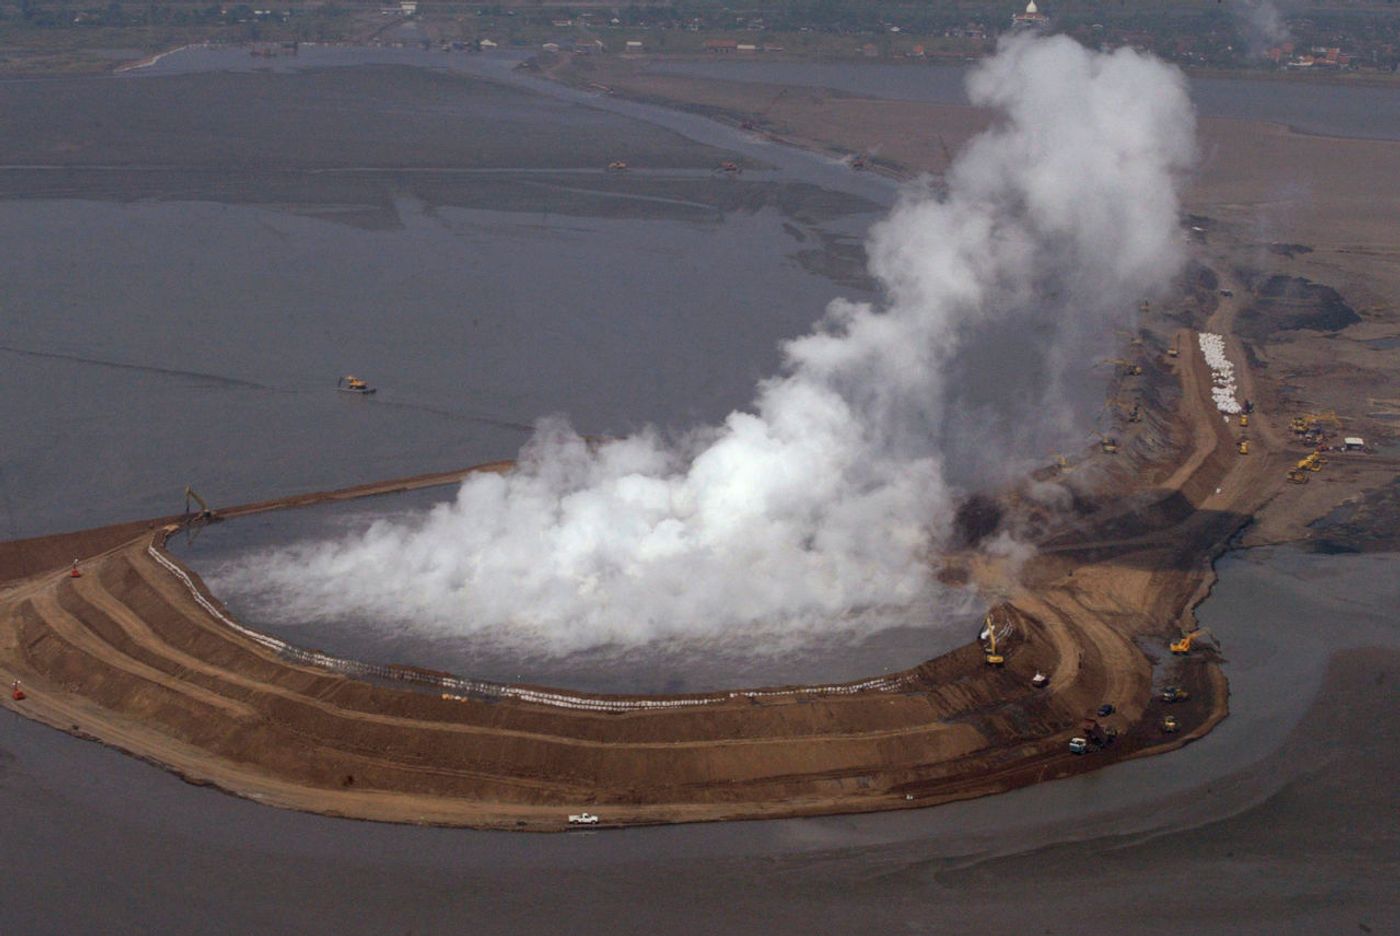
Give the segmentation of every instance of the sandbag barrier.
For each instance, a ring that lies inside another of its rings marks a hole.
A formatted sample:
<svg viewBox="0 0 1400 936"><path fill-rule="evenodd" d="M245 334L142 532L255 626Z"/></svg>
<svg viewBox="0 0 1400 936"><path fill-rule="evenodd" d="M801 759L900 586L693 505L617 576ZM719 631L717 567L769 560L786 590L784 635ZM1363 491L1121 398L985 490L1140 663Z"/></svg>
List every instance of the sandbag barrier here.
<svg viewBox="0 0 1400 936"><path fill-rule="evenodd" d="M1198 337L1199 345L1205 360L1212 373L1212 397L1218 409L1228 415L1238 414L1243 410L1236 397L1236 384L1233 366L1226 356L1224 339L1220 334L1201 332Z"/></svg>
<svg viewBox="0 0 1400 936"><path fill-rule="evenodd" d="M906 691L915 685L919 678L912 672L876 677L852 683L770 689L738 690L696 696L643 699L624 699L592 697L554 690L535 689L431 672L394 664L371 664L297 647L281 639L243 626L224 613L200 589L188 573L164 553L164 543L172 529L160 530L146 551L156 562L183 584L198 604L216 620L241 635L293 662L357 677L367 676L428 686L438 689L445 700L466 702L474 698L507 699L545 706L604 713L623 713L713 705L737 699L759 700L795 696L843 696L869 692L888 693Z"/></svg>

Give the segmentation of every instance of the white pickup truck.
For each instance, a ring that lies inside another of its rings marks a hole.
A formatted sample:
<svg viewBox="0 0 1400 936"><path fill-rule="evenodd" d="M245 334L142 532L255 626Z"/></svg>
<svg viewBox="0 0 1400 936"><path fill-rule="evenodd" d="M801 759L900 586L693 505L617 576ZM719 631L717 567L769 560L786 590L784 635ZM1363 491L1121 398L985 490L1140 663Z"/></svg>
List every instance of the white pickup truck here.
<svg viewBox="0 0 1400 936"><path fill-rule="evenodd" d="M579 814L570 814L567 821L571 824L578 824L589 825L598 823L599 819L597 816L587 812L583 812Z"/></svg>

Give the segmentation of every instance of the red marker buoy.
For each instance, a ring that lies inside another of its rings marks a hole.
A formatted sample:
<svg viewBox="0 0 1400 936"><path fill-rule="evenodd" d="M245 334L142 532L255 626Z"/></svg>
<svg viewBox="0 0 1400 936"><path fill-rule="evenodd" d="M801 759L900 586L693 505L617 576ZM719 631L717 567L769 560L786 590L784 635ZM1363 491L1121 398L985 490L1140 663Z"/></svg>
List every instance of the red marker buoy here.
<svg viewBox="0 0 1400 936"><path fill-rule="evenodd" d="M70 578L77 578L82 576L82 574L78 567L78 560L74 558L70 573Z"/></svg>

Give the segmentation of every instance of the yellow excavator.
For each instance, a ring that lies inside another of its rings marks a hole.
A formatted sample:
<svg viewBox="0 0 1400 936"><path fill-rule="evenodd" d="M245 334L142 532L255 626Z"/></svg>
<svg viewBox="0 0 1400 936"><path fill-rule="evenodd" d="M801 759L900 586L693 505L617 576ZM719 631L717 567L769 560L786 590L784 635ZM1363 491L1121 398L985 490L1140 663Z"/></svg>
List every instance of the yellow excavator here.
<svg viewBox="0 0 1400 936"><path fill-rule="evenodd" d="M1004 666L1004 656L997 652L997 640L996 629L993 622L990 610L984 620L985 627L984 631L985 639L985 660L988 666Z"/></svg>
<svg viewBox="0 0 1400 936"><path fill-rule="evenodd" d="M344 392L366 395L375 393L376 389L367 384L366 380L350 375L340 378L337 384L337 389Z"/></svg>
<svg viewBox="0 0 1400 936"><path fill-rule="evenodd" d="M1119 444L1117 439L1100 433L1095 433L1099 436L1102 451L1107 454L1116 454L1119 449Z"/></svg>
<svg viewBox="0 0 1400 936"><path fill-rule="evenodd" d="M1195 641L1203 636L1208 635L1209 631L1204 628L1198 628L1186 634L1177 640L1170 643L1169 648L1171 652L1176 655L1188 655Z"/></svg>
<svg viewBox="0 0 1400 936"><path fill-rule="evenodd" d="M1238 451L1240 455L1249 455L1249 443L1248 439L1241 439L1238 443Z"/></svg>

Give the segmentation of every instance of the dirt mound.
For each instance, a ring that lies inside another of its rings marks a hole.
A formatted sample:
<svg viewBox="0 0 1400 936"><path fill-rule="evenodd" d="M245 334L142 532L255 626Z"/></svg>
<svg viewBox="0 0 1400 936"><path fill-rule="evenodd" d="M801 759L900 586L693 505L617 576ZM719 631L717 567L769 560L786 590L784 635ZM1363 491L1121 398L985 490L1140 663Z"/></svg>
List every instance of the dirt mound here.
<svg viewBox="0 0 1400 936"><path fill-rule="evenodd" d="M1276 337L1278 332L1304 330L1334 333L1360 322L1361 318L1334 288L1299 277L1276 275L1250 283L1255 299L1238 315L1235 331L1243 337L1255 340L1263 340Z"/></svg>

